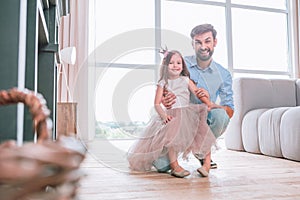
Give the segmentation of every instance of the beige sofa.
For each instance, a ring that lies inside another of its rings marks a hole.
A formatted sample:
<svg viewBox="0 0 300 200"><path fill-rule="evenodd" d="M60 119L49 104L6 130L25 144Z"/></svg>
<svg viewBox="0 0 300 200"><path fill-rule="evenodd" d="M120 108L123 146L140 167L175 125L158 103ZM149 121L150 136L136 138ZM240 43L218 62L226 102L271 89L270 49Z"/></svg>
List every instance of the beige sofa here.
<svg viewBox="0 0 300 200"><path fill-rule="evenodd" d="M289 159L293 160L300 161L300 79L295 80L247 78L236 78L233 82L235 112L231 120L225 133L225 144L228 149L244 151Z"/></svg>

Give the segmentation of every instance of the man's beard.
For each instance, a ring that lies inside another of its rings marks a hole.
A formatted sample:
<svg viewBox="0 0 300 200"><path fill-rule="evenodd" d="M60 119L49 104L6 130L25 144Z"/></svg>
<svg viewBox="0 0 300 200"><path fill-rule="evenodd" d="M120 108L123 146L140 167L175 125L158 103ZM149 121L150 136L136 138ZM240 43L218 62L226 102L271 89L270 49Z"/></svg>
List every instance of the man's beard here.
<svg viewBox="0 0 300 200"><path fill-rule="evenodd" d="M204 54L203 56L201 52L204 52L200 50L196 52L197 59L201 60L202 61L206 61L210 60L214 52L213 50L209 50L208 53L209 54L204 56Z"/></svg>

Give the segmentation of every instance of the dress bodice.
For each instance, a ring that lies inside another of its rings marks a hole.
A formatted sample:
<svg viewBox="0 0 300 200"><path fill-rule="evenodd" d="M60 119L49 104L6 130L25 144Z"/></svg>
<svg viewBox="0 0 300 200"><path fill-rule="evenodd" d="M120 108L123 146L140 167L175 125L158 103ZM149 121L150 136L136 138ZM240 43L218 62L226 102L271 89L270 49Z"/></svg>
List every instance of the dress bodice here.
<svg viewBox="0 0 300 200"><path fill-rule="evenodd" d="M167 88L168 90L176 95L176 103L172 105L172 108L185 107L189 105L190 101L190 92L188 88L189 78L184 76L180 76L179 78L170 80L169 78ZM163 80L159 82L159 85L163 87L165 84L165 80L164 82Z"/></svg>

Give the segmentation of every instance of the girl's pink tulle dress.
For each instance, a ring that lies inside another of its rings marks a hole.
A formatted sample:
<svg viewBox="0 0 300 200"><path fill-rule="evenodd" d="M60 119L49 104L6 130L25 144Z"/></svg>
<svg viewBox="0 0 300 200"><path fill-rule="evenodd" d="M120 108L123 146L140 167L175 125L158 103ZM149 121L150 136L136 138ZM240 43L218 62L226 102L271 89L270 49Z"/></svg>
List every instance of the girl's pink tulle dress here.
<svg viewBox="0 0 300 200"><path fill-rule="evenodd" d="M140 137L128 151L128 158L130 169L137 171L147 171L151 170L153 162L161 156L166 156L168 152L168 148L172 147L178 155L182 153L185 159L190 152L204 156L211 151L211 146L215 143L216 139L207 124L207 106L204 104L190 104L190 92L188 88L189 78L181 75L179 78L172 80L168 80L168 85L167 89L176 95L176 102L172 107L172 109L167 110L168 115L172 115L173 119L165 125L158 114L153 116ZM161 81L157 84L164 88L165 81Z"/></svg>

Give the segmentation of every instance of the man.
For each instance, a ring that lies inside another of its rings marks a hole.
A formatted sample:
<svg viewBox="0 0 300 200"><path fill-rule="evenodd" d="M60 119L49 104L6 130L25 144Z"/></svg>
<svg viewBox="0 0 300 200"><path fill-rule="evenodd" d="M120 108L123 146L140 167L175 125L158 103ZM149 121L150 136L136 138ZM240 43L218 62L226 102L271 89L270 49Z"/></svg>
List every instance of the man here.
<svg viewBox="0 0 300 200"><path fill-rule="evenodd" d="M215 136L217 138L224 132L234 111L232 84L232 77L229 71L213 60L212 56L217 43L216 37L217 33L213 26L210 24L202 24L193 28L190 35L192 40L192 46L195 51L195 55L185 57L185 61L189 70L191 78L195 83L199 89L196 93L198 97L205 96L210 97L211 101L213 102L212 109L208 114L207 118L207 122ZM176 100L174 95L168 92L163 102L164 106L170 109ZM192 103L202 103L197 97L193 96L191 98ZM158 160L153 163L156 168L159 168L159 164L166 163L161 160ZM200 159L199 155L195 155L203 166L204 159ZM211 168L217 168L217 164L211 161ZM159 171L163 172L166 168L162 168ZM217 105L217 100L219 98L220 101Z"/></svg>
<svg viewBox="0 0 300 200"><path fill-rule="evenodd" d="M195 50L195 55L184 57L191 76L191 78L196 84L198 88L202 88L197 91L198 96L201 96L209 94L211 100L214 104L214 108L208 113L208 117L207 122L215 136L217 138L224 132L234 111L233 99L232 82L232 77L229 71L213 60L212 56L214 52L214 48L217 44L217 37L216 39L217 32L211 24L204 24L196 26L192 30L190 36L191 36L193 49ZM198 98L192 97L191 100L194 103L202 103ZM218 166L213 162L211 162L211 168L215 168ZM218 97L220 98L220 102L218 106L216 102ZM203 164L203 160L200 160L201 164Z"/></svg>

